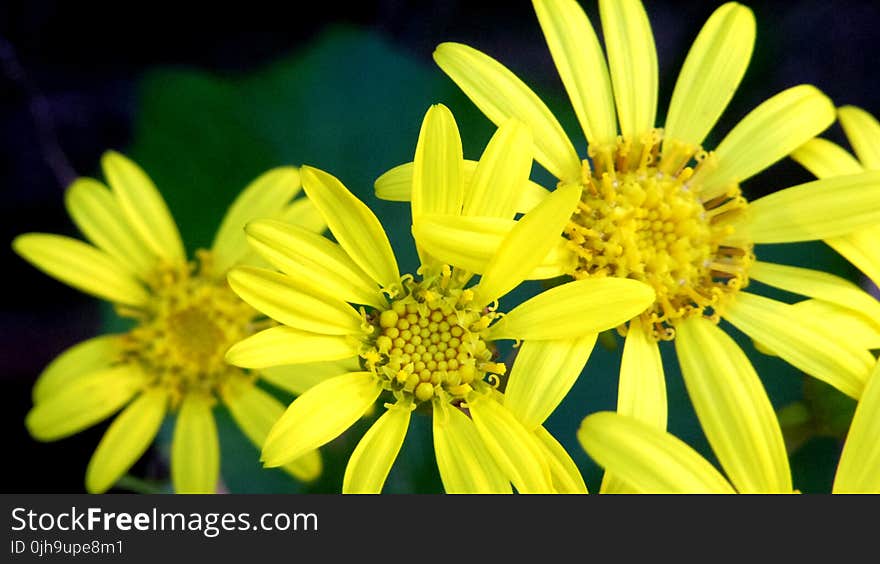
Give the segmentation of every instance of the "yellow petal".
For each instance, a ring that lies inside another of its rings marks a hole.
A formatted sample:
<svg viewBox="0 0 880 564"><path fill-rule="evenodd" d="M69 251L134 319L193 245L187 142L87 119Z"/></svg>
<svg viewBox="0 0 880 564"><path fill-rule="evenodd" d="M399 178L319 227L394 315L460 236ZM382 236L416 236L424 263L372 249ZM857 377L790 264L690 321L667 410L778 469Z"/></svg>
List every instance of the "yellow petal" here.
<svg viewBox="0 0 880 564"><path fill-rule="evenodd" d="M328 379L361 369L357 357L351 358L337 361L266 367L260 370L261 376L264 380L277 387L296 395L300 395L312 387Z"/></svg>
<svg viewBox="0 0 880 564"><path fill-rule="evenodd" d="M135 306L143 306L149 299L149 295L126 266L105 252L78 240L58 235L38 233L28 233L16 237L12 244L14 251L43 272L69 285L94 296L114 302Z"/></svg>
<svg viewBox="0 0 880 564"><path fill-rule="evenodd" d="M550 469L554 489L557 493L566 494L587 494L588 490L581 474L574 462L562 446L543 426L539 426L534 432L539 445L543 450Z"/></svg>
<svg viewBox="0 0 880 564"><path fill-rule="evenodd" d="M880 226L873 226L840 236L826 239L825 242L863 272L869 278L876 284L880 284L880 247L877 243L880 239Z"/></svg>
<svg viewBox="0 0 880 564"><path fill-rule="evenodd" d="M175 424L171 448L171 472L175 493L200 494L216 493L219 476L220 455L216 424L212 412L212 399L202 395L188 394L183 399Z"/></svg>
<svg viewBox="0 0 880 564"><path fill-rule="evenodd" d="M844 106L838 109L838 118L850 144L853 148L862 164L867 170L880 170L880 124L875 117L861 108L854 106Z"/></svg>
<svg viewBox="0 0 880 564"><path fill-rule="evenodd" d="M65 202L67 209L80 231L96 246L121 263L131 272L142 278L148 275L156 265L156 257L147 247L127 222L117 199L105 186L95 180L87 178L78 178L65 193Z"/></svg>
<svg viewBox="0 0 880 564"><path fill-rule="evenodd" d="M442 482L447 494L495 494L512 493L511 486L480 437L471 419L454 406L446 405L441 406L435 405L433 420L433 437L435 454Z"/></svg>
<svg viewBox="0 0 880 564"><path fill-rule="evenodd" d="M533 210L521 218L504 238L497 251L488 262L475 289L478 301L487 304L503 296L526 279L558 243L563 231L578 203L581 191L579 185L567 185L558 188L547 198Z"/></svg>
<svg viewBox="0 0 880 564"><path fill-rule="evenodd" d="M452 265L474 273L483 273L489 262L497 253L506 237L516 225L516 221L502 218L484 217L423 216L412 228L413 234L420 247L440 262ZM540 262L528 275L526 279L543 279L561 276L573 268L576 257L568 248L566 240L557 236L557 240Z"/></svg>
<svg viewBox="0 0 880 564"><path fill-rule="evenodd" d="M461 173L463 156L460 135L454 118L446 106L439 104L430 107L424 118L418 140L414 159L412 201L412 216L414 221L423 214L446 214L457 215L461 213L463 198L463 187Z"/></svg>
<svg viewBox="0 0 880 564"><path fill-rule="evenodd" d="M343 494L379 494L403 443L410 421L411 410L408 406L394 405L389 408L370 428L357 445L350 458L345 471L342 489Z"/></svg>
<svg viewBox="0 0 880 564"><path fill-rule="evenodd" d="M811 299L795 303L791 306L800 311L797 315L819 320L829 328L833 328L834 332L847 335L851 343L856 347L866 349L880 349L880 319L869 317L858 311L846 308L820 300Z"/></svg>
<svg viewBox="0 0 880 564"><path fill-rule="evenodd" d="M54 359L50 363L39 376L33 388L32 397L34 402L38 403L52 397L80 377L107 367L117 361L120 351L119 335L105 335L81 342L67 349Z"/></svg>
<svg viewBox="0 0 880 564"><path fill-rule="evenodd" d="M751 216L744 226L754 243L779 243L827 239L880 224L880 200L875 196L880 182L880 172L867 172L859 174L841 176L813 181L775 192L751 202L748 209Z"/></svg>
<svg viewBox="0 0 880 564"><path fill-rule="evenodd" d="M240 429L257 448L261 449L272 425L279 419L286 407L269 394L248 381L230 380L221 390L223 401ZM298 480L311 481L320 476L322 469L322 460L318 450L312 450L282 467L282 468Z"/></svg>
<svg viewBox="0 0 880 564"><path fill-rule="evenodd" d="M375 182L375 192L377 197L384 200L405 202L411 200L413 163L409 162L395 167L382 174ZM534 182L527 180L521 185L516 187L516 206L515 211L525 213L529 211L550 194L546 189ZM462 169L462 179L466 195L467 194L477 167L477 161L464 159Z"/></svg>
<svg viewBox="0 0 880 564"><path fill-rule="evenodd" d="M91 493L102 493L109 489L143 454L153 441L165 416L168 397L164 389L154 388L143 393L115 418L101 440L89 463L86 473L86 489Z"/></svg>
<svg viewBox="0 0 880 564"><path fill-rule="evenodd" d="M295 400L271 429L263 447L262 458L265 466L270 467L283 465L324 444L337 437L359 419L378 397L382 390L374 375L367 372L353 372L328 379L309 389Z"/></svg>
<svg viewBox="0 0 880 564"><path fill-rule="evenodd" d="M185 253L179 232L164 200L147 174L135 163L126 157L113 151L108 151L102 157L101 161L105 176L118 200L128 222L150 249L157 255L175 263L185 262Z"/></svg>
<svg viewBox="0 0 880 564"><path fill-rule="evenodd" d="M654 300L655 294L651 287L636 280L617 278L596 278L572 281L549 289L519 305L489 328L489 339L564 339L593 334L618 326L643 312Z"/></svg>
<svg viewBox="0 0 880 564"><path fill-rule="evenodd" d="M340 299L353 303L371 305L377 308L384 308L387 303L373 280L358 266L351 259L339 245L320 235L298 226L272 220L260 220L248 224L246 231L249 242L263 257L297 283L333 295L338 295Z"/></svg>
<svg viewBox="0 0 880 564"><path fill-rule="evenodd" d="M818 178L823 178L840 175L860 173L863 169L859 162L847 151L833 142L818 137L808 141L791 154L791 158L803 166Z"/></svg>
<svg viewBox="0 0 880 564"><path fill-rule="evenodd" d="M734 2L728 2L716 9L704 25L689 51L675 84L665 124L665 137L696 146L701 144L724 110L738 87L748 65L754 45L756 24L753 13L748 7Z"/></svg>
<svg viewBox="0 0 880 564"><path fill-rule="evenodd" d="M338 335L328 335L304 331L290 327L281 326L264 330L233 345L226 353L226 361L236 366L254 369L259 369L274 366L337 360L351 358L359 353L359 344L355 339Z"/></svg>
<svg viewBox="0 0 880 564"><path fill-rule="evenodd" d="M301 330L332 335L360 334L362 320L358 312L342 300L326 296L312 289L297 285L289 278L284 275L267 270L250 267L237 267L230 271L228 278L231 288L246 302L258 310L281 323Z"/></svg>
<svg viewBox="0 0 880 564"><path fill-rule="evenodd" d="M736 493L724 477L707 461L689 446L669 433L631 417L611 412L598 412L584 418L577 434L579 441L590 457L606 470L618 476L639 493L667 493L694 494L698 493L729 494Z"/></svg>
<svg viewBox="0 0 880 564"><path fill-rule="evenodd" d="M708 441L730 480L740 493L792 493L791 475L782 434L774 409L758 376L745 354L733 340L715 324L700 317L694 317L676 325L676 349L687 391Z"/></svg>
<svg viewBox="0 0 880 564"><path fill-rule="evenodd" d="M27 414L25 423L31 435L36 439L42 441L51 441L67 437L100 422L114 413L129 401L145 383L146 377L140 369L131 365L123 365L110 368L101 369L79 377L33 407Z"/></svg>
<svg viewBox="0 0 880 564"><path fill-rule="evenodd" d="M310 199L306 197L302 197L297 199L287 206L277 218L279 221L298 226L315 233L323 233L327 228L327 224L323 216L320 211Z"/></svg>
<svg viewBox="0 0 880 564"><path fill-rule="evenodd" d="M830 99L811 85L798 85L782 92L765 101L742 119L724 139L715 151L718 166L711 169L707 167L705 175L695 175L694 182L699 182L698 177L702 176L701 198L709 200L723 193L732 184L742 182L780 160L811 138L828 128L835 119L834 106Z"/></svg>
<svg viewBox="0 0 880 564"><path fill-rule="evenodd" d="M880 302L853 283L840 277L816 270L757 261L750 267L749 276L762 283L790 292L836 304L842 307L861 312L869 317L880 320Z"/></svg>
<svg viewBox="0 0 880 564"><path fill-rule="evenodd" d="M532 150L533 144L530 130L521 122L515 119L511 119L501 125L488 143L465 189L462 215L485 216L511 218L516 214L521 188L527 183L532 167ZM462 174L463 182L466 176Z"/></svg>
<svg viewBox="0 0 880 564"><path fill-rule="evenodd" d="M531 129L535 145L534 152L535 159L557 178L568 181L576 181L580 178L581 162L575 150L558 121L536 94L509 70L496 60L473 48L458 43L441 43L434 52L434 60L440 67L487 117L498 126L513 117L526 124Z"/></svg>
<svg viewBox="0 0 880 564"><path fill-rule="evenodd" d="M513 414L492 397L473 394L467 404L478 433L497 464L505 473L519 493L553 493L552 479L545 455L533 435L520 424Z"/></svg>
<svg viewBox="0 0 880 564"><path fill-rule="evenodd" d="M832 493L880 493L880 429L880 367L878 363L871 376L859 401L844 444L833 485Z"/></svg>
<svg viewBox="0 0 880 564"><path fill-rule="evenodd" d="M589 144L605 145L615 142L617 129L611 85L604 55L593 27L580 5L575 0L534 0L533 5L555 64Z"/></svg>
<svg viewBox="0 0 880 564"><path fill-rule="evenodd" d="M621 133L632 140L651 130L655 124L658 90L658 74L657 57L651 25L640 0L601 0L600 7L603 35L608 54L608 58Z"/></svg>
<svg viewBox="0 0 880 564"><path fill-rule="evenodd" d="M858 398L874 365L874 358L868 351L860 348L851 342L848 335L840 335L824 326L824 320L812 318L790 305L746 292L740 292L724 313L724 318L753 339L761 343L798 369L831 385L851 397Z"/></svg>
<svg viewBox="0 0 880 564"><path fill-rule="evenodd" d="M249 184L234 201L226 213L215 236L212 246L215 262L214 267L218 273L223 273L239 261L249 250L244 234L244 225L257 218L273 217L280 213L301 189L299 173L295 167L280 167L265 172Z"/></svg>
<svg viewBox="0 0 880 564"><path fill-rule="evenodd" d="M595 333L581 337L562 340L526 340L518 349L504 394L504 404L519 420L527 429L532 430L540 426L562 401L582 372L593 349L597 337Z"/></svg>
<svg viewBox="0 0 880 564"><path fill-rule="evenodd" d="M387 287L399 282L400 275L395 257L389 241L379 221L370 209L353 195L337 178L323 171L305 165L301 170L303 186L308 196L324 217L334 237L357 265L382 287Z"/></svg>

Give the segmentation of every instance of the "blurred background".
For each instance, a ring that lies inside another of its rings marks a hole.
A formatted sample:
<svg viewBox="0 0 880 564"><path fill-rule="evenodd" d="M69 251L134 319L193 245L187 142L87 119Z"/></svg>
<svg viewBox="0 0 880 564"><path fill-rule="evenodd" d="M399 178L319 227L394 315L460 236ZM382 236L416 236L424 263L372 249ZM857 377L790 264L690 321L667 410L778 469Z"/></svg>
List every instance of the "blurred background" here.
<svg viewBox="0 0 880 564"><path fill-rule="evenodd" d="M409 233L409 206L375 199L372 181L387 169L412 159L421 120L430 103L448 104L459 122L466 158L477 158L494 129L433 63L430 53L440 41L462 41L499 59L537 90L584 154L584 144L529 2L458 1L314 3L307 18L289 19L285 32L229 32L212 23L166 31L150 4L136 3L127 8L138 26L109 18L103 6L57 1L4 0L0 5L0 237L4 287L0 317L0 414L6 453L0 463L0 489L7 492L82 492L86 465L107 423L52 444L31 440L23 425L33 383L46 364L65 348L114 327L113 311L99 302L47 277L13 254L8 244L15 235L33 230L78 235L63 207L63 190L76 175L99 176L98 161L105 149L117 149L136 159L157 183L178 222L189 251L209 244L220 219L237 192L264 170L279 165L311 164L334 174L378 213L406 269L417 266ZM876 30L880 24L880 5L872 1L751 2L759 26L755 51L743 83L707 143L710 148L753 107L780 90L803 82L818 85L839 105L854 104L880 115L880 73L876 63ZM780 360L760 355L737 335L761 375L776 408L803 401L810 416L787 428L796 487L805 492L828 492L853 402L803 376ZM231 492L339 492L346 458L368 425L366 420L325 448L326 474L314 484L298 484L279 471L260 469L256 451L222 413L220 417L223 484ZM587 413L615 407L620 341L597 347L576 387L546 424L579 465L592 492L597 490L601 473L578 446L574 431ZM663 117L679 69L693 39L718 2L646 1L657 45L660 69L659 120ZM386 487L386 492L442 492L434 461L428 420L417 417ZM671 347L663 347L670 398L670 430L713 459L689 404ZM859 282L857 273L821 243L759 248L764 259L826 269ZM133 469L127 491L167 491L167 429ZM746 183L743 190L750 199L812 178L798 166L785 161ZM591 0L582 4L599 32L597 7ZM845 144L840 128L834 125L823 136ZM535 164L533 178L546 182L550 177Z"/></svg>

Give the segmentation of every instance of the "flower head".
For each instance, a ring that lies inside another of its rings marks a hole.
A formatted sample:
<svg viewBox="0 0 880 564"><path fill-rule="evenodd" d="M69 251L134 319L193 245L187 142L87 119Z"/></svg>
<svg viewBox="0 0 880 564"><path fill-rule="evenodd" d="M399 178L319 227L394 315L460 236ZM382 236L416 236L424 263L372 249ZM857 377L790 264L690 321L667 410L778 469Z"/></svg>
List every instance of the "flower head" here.
<svg viewBox="0 0 880 564"><path fill-rule="evenodd" d="M280 222L256 221L246 227L250 242L280 273L264 269L236 268L229 274L230 285L246 302L283 324L242 341L226 357L235 365L257 367L280 362L309 362L357 356L361 368L324 381L295 400L269 434L262 454L265 464L272 466L284 463L339 436L381 396L388 408L358 443L346 468L343 492L380 492L403 442L413 410L432 413L435 454L446 492L510 492L512 483L518 492L585 491L583 482L568 456L541 425L560 399L543 398L537 403L515 376L523 367L515 364L508 379L506 365L498 360L497 340L526 339L520 354L527 369L529 339L548 339L562 352L549 369L562 369L568 382L581 370L599 330L611 327L648 304L654 295L648 286L631 280L583 280L560 286L529 300L503 315L497 301L537 269L554 246L581 189L575 185L559 190L514 223L519 188L527 181L531 158L528 132L514 121L499 128L480 160L466 176L458 129L449 110L440 104L430 108L423 122L410 174L414 229L426 218L449 214L505 230L476 284L473 271L448 266L417 244L421 265L414 274L401 274L387 236L375 215L334 176L312 167L302 167L303 188L326 220L337 243ZM512 392L526 417L518 419L508 407ZM557 344L558 338L576 341L572 346Z"/></svg>
<svg viewBox="0 0 880 564"><path fill-rule="evenodd" d="M33 389L34 406L25 418L28 429L39 440L57 440L75 433L120 412L110 425L92 457L85 475L89 492L106 492L149 447L168 411L177 413L171 451L171 473L176 492L214 492L219 477L219 445L212 411L219 399L230 411L242 430L259 448L274 419L284 410L278 400L254 384L261 374L228 365L223 357L228 347L256 331L262 316L233 293L224 279L229 267L254 260L241 227L254 216L273 216L293 221L314 232L326 227L307 199L290 200L301 190L298 170L288 167L271 170L258 178L236 199L223 220L210 250L197 250L193 261L188 261L178 229L162 197L145 172L128 158L110 151L101 160L110 188L91 178L78 178L66 192L66 205L74 221L90 243L55 234L31 233L18 236L12 243L15 251L44 272L82 291L111 302L121 316L134 322L130 331L90 339L63 352L42 372ZM309 452L285 469L304 481L316 478L322 468L318 452ZM300 391L306 386L281 368L264 376L285 388Z"/></svg>
<svg viewBox="0 0 880 564"><path fill-rule="evenodd" d="M724 319L796 367L858 398L875 361L868 351L789 305L745 290L752 279L808 294L826 281L826 274L810 270L761 262L755 256L755 244L807 241L842 235L880 221L880 201L873 187L880 182L880 173L848 175L787 188L747 203L739 184L773 164L833 123L834 105L809 84L791 87L759 105L736 125L713 151L701 146L738 87L751 55L756 28L751 10L732 1L718 8L700 31L679 74L662 129L656 125L658 70L650 23L639 0L603 0L599 2L607 60L589 19L575 0L534 0L534 7L555 64L588 143L583 159L548 108L522 81L500 63L470 46L442 43L433 54L436 62L496 125L514 117L527 125L533 134L535 159L558 179L556 190L573 185L582 187L580 200L573 206L562 239L566 252L557 253L557 265L575 280L620 277L642 281L654 289L656 300L618 329L626 338L621 369L618 410L665 429L666 419L665 383L658 342L674 340L688 390L698 412L724 400L725 387L714 390L721 396L698 397L707 391L699 383L707 371L724 373L731 378L751 364L745 356L735 356L736 364L721 365L700 350L695 335L716 339L719 333L706 329ZM455 266L492 250L478 245L472 223L445 218L422 226L422 232L444 233L420 239L427 252Z"/></svg>

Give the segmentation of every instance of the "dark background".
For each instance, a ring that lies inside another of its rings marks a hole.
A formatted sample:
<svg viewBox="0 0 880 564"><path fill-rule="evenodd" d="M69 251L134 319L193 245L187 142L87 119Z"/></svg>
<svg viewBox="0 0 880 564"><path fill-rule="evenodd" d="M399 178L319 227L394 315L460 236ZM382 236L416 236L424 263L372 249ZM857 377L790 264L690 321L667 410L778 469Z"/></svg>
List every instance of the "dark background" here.
<svg viewBox="0 0 880 564"><path fill-rule="evenodd" d="M38 373L62 350L103 330L105 310L93 299L50 279L14 255L8 244L16 234L31 231L76 233L63 207L63 188L75 175L97 175L99 157L108 147L127 152L149 125L142 117L144 76L159 69L203 71L219 77L236 77L296 55L339 26L363 30L448 83L430 57L436 43L449 40L465 42L501 60L535 89L556 96L550 105L583 155L583 144L529 3L447 1L401 2L318 3L293 18L265 11L264 15L288 24L283 32L226 31L207 21L168 31L160 24L177 16L148 3L127 3L125 13L113 13L102 5L67 2L1 0L0 13L0 242L4 290L0 296L0 408L4 453L0 463L0 490L11 492L81 492L86 465L105 428L104 424L48 445L33 441L23 428L24 415L30 407L30 389ZM751 2L759 27L754 55L744 81L710 139L715 142L754 106L782 89L804 82L816 84L839 105L854 104L880 115L880 74L876 60L880 7L876 2L800 0L789 2ZM659 117L663 117L677 72L695 35L718 2L646 1L653 28L660 66ZM432 101L444 101L457 115L470 159L492 129L449 88L449 99L424 99L416 118L400 124L391 120L360 143L383 143L383 138L406 138L405 151L363 173L372 177L412 156L421 113ZM746 184L745 191L752 197L811 179L800 167L785 161ZM355 80L333 82L337 98L357 97L369 70ZM168 159L185 162L189 155L170 142ZM598 32L600 21L593 1L583 3ZM143 473L162 473L148 466L157 462L144 459L136 469ZM838 126L834 125L824 136L845 143ZM400 208L378 206L377 214L385 213L407 213ZM366 200L371 187L363 184L356 191ZM302 84L301 88L319 92L323 84ZM237 14L212 14L233 23ZM238 9L259 12L260 6L243 4ZM288 125L291 137L303 133L292 123ZM408 85L387 83L388 92ZM303 161L293 154L293 165Z"/></svg>

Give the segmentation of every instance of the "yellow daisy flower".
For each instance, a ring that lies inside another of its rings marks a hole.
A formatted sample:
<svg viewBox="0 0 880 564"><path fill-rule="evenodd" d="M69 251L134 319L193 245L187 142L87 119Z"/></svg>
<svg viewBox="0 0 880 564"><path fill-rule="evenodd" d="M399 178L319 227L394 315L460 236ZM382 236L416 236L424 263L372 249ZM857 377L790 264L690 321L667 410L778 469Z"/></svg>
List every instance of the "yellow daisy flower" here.
<svg viewBox="0 0 880 564"><path fill-rule="evenodd" d="M286 363L327 361L358 356L361 368L323 381L297 398L269 432L262 454L267 467L283 464L339 436L382 396L387 409L363 436L347 464L342 489L344 493L380 493L402 445L414 410L432 413L435 456L445 490L450 493L510 493L512 484L519 493L587 491L577 468L556 440L540 425L556 404L546 394L537 401L524 388L518 396L531 417L524 423L516 420L499 389L507 369L497 358L496 340L526 339L506 389L517 386L516 372L535 367L526 350L530 339L572 339L576 344L568 347L557 344L553 370L579 373L600 329L612 327L647 306L654 297L649 286L633 280L581 280L562 285L528 300L505 315L498 311L498 300L536 271L548 271L542 262L549 255L581 189L575 185L556 191L514 223L519 187L527 181L531 162L530 141L526 127L512 121L500 127L470 175L466 174L456 121L446 107L431 106L423 122L412 167L412 213L416 220L442 213L502 226L512 223L476 285L469 271L447 266L417 246L421 264L415 275L402 275L386 234L373 212L332 175L309 166L301 169L304 189L324 217L337 243L278 221L256 221L245 227L249 240L260 254L282 272L248 267L233 268L228 277L231 287L248 303L283 325L257 334L232 347L226 357L234 365L256 368Z"/></svg>
<svg viewBox="0 0 880 564"><path fill-rule="evenodd" d="M610 412L593 413L584 419L578 433L579 441L590 456L637 492L648 493L792 493L791 480L779 425L769 409L769 402L762 402L762 417L751 420L760 422L760 428L748 434L753 440L743 441L726 467L727 479L710 463L685 443L669 433L631 417ZM858 404L846 438L833 481L832 493L880 493L880 407L880 363L868 380ZM740 434L735 424L729 427L730 434ZM752 373L748 378L754 382L757 377ZM743 404L748 409L753 404Z"/></svg>
<svg viewBox="0 0 880 564"><path fill-rule="evenodd" d="M791 306L744 290L750 281L791 276L789 271L755 259L754 244L807 241L842 235L880 222L880 201L874 187L880 183L880 173L843 176L790 187L748 203L738 185L779 160L830 125L834 119L833 103L811 85L799 85L777 94L746 115L711 153L700 146L728 103L743 76L753 48L756 24L751 10L737 3L725 3L711 15L690 49L675 86L663 128L655 127L658 74L651 25L639 0L601 0L599 5L608 60L585 13L575 0L534 0L534 7L552 55L589 145L583 161L555 117L533 91L499 62L473 48L446 42L435 49L434 60L496 125L514 117L528 125L533 134L535 159L559 180L557 190L574 185L584 189L563 230L567 253L559 254L559 264L575 279L624 277L645 282L655 290L656 301L619 330L626 335L620 378L618 410L665 429L667 411L664 377L658 343L674 339L690 395L714 445L723 435L724 422L704 412L725 401L726 388L716 389L720 396L701 396L703 374L722 372L731 378L751 366L745 356L735 357L743 365L721 364L701 350L691 335L701 334L724 319L801 370L827 382L853 397L860 396L875 359L835 327L793 310ZM416 224L419 244L438 259L453 265L492 253L485 226L454 218L436 218ZM406 197L406 185L392 184L396 199ZM535 382L536 394L551 387L547 382ZM380 182L376 193L384 197L387 188ZM702 329L681 330L686 325Z"/></svg>
<svg viewBox="0 0 880 564"><path fill-rule="evenodd" d="M168 412L177 413L171 448L171 474L175 491L182 493L215 493L219 477L219 443L212 411L219 400L226 406L245 435L259 448L284 405L255 384L261 376L282 388L301 393L309 383L285 367L259 374L227 365L223 357L229 346L253 333L265 320L230 290L224 276L233 265L255 261L244 237L242 226L254 217L274 216L298 224L313 233L327 228L311 203L305 198L290 201L301 189L298 170L289 166L270 170L252 182L231 205L218 230L210 250L198 250L194 261L187 261L182 239L164 200L146 173L124 155L108 151L102 158L103 172L111 188L92 178L79 178L65 191L66 206L74 222L91 244L57 234L31 233L18 236L11 245L19 255L49 275L80 290L113 303L119 315L133 320L135 327L124 333L104 335L75 345L56 358L39 377L33 388L33 407L26 416L26 425L33 438L47 442L70 436L119 412L108 428L89 462L85 479L87 491L100 494L110 488L150 446ZM311 481L322 472L319 452L310 451L284 468L298 479Z"/></svg>

